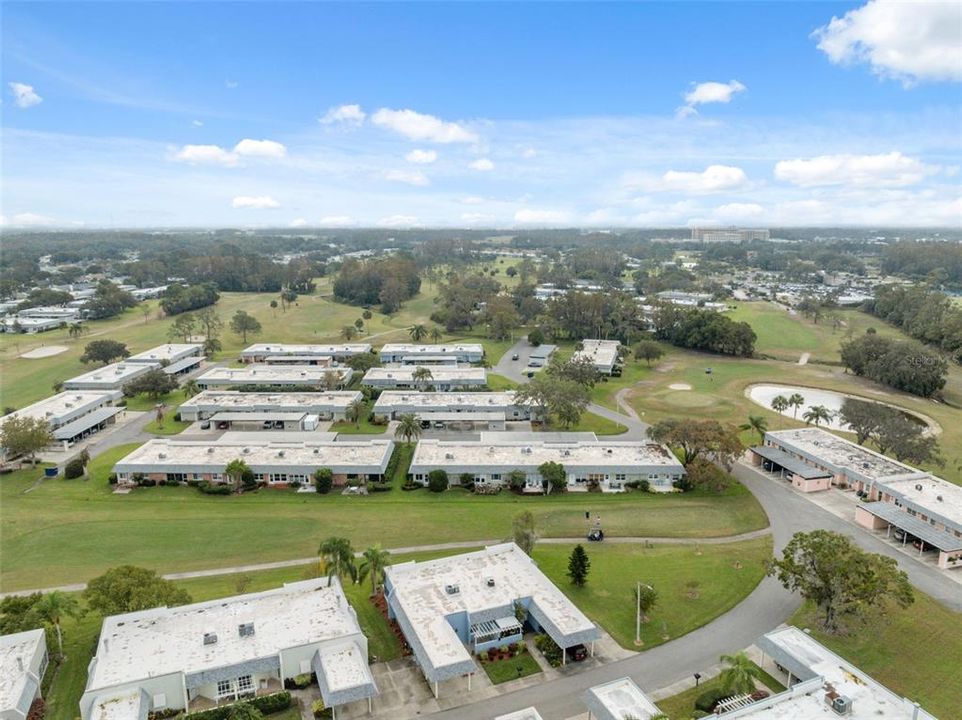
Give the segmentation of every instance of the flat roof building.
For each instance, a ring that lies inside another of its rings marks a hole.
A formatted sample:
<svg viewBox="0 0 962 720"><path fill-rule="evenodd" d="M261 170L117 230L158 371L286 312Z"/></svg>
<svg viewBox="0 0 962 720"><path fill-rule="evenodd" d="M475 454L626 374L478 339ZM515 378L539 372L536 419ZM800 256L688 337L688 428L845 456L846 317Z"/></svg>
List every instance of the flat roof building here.
<svg viewBox="0 0 962 720"><path fill-rule="evenodd" d="M201 357L203 345L194 343L173 343L155 347L126 358L125 362L134 363L144 362L161 364L165 362L172 363L191 357Z"/></svg>
<svg viewBox="0 0 962 720"><path fill-rule="evenodd" d="M418 442L409 470L409 477L414 482L425 484L431 470L444 469L453 484L459 484L461 474L471 475L474 483L482 485L507 485L514 470L525 473L525 492L543 493L542 478L538 468L545 462L558 462L565 468L568 491L587 491L594 486L605 492L623 492L627 483L644 481L655 491L672 491L674 482L684 476L684 467L667 447L652 442L595 440L549 441L513 438L514 433L485 433L480 441L424 439Z"/></svg>
<svg viewBox="0 0 962 720"><path fill-rule="evenodd" d="M524 420L530 418L530 411L525 407L514 404L514 392L428 392L406 391L385 391L380 394L373 407L373 411L376 417L392 420L403 414L411 413L422 416L426 413L446 413L463 414L467 416L478 413L500 412L505 420Z"/></svg>
<svg viewBox="0 0 962 720"><path fill-rule="evenodd" d="M364 397L359 391L300 392L269 393L265 392L245 392L225 390L205 390L184 402L179 408L182 420L193 421L208 419L221 412L243 413L292 412L317 415L321 419L344 419L348 406Z"/></svg>
<svg viewBox="0 0 962 720"><path fill-rule="evenodd" d="M596 370L603 375L611 375L618 363L618 352L620 345L620 341L610 340L586 339L582 341L582 349L573 354L572 359L579 360L586 357L591 360Z"/></svg>
<svg viewBox="0 0 962 720"><path fill-rule="evenodd" d="M148 441L117 462L113 469L120 484L135 484L134 476L139 474L145 479L173 483L195 481L227 483L232 481L224 472L227 464L236 459L243 459L253 472L256 480L271 486L286 486L296 482L302 484L311 482L314 472L323 467L333 471L335 484L343 484L350 480L382 480L394 447L393 441L385 439L354 439L342 441L320 440L283 440L269 434L246 434L243 440L190 441L173 438L160 438Z"/></svg>
<svg viewBox="0 0 962 720"><path fill-rule="evenodd" d="M154 369L160 367L160 363L152 362L139 362L131 363L124 361L107 365L76 377L66 380L63 384L64 390L96 390L105 391L122 390L124 385Z"/></svg>
<svg viewBox="0 0 962 720"><path fill-rule="evenodd" d="M853 720L937 720L933 716L908 699L899 696L843 658L837 655L796 627L787 627L770 632L757 640L756 644L765 656L762 665L778 676L787 677L788 690L755 702L747 698L736 698L723 705L724 710L714 716L721 720L769 720L782 719L787 720L847 717Z"/></svg>
<svg viewBox="0 0 962 720"><path fill-rule="evenodd" d="M220 367L211 368L196 378L197 385L203 389L215 387L289 387L326 388L331 381L329 376L337 378L336 384L339 388L349 383L353 373L351 369L346 367L334 369L308 365L270 365L253 363L242 368Z"/></svg>
<svg viewBox="0 0 962 720"><path fill-rule="evenodd" d="M384 389L425 389L432 388L443 391L485 386L487 382L487 370L482 367L411 366L395 368L376 367L368 370L361 381L363 385ZM420 367L425 367L432 373L427 379L415 379L414 373Z"/></svg>
<svg viewBox="0 0 962 720"><path fill-rule="evenodd" d="M480 343L460 344L425 344L387 343L380 349L380 360L384 363L400 363L408 365L443 363L451 359L455 362L466 363L472 363L481 362L484 357L484 348Z"/></svg>
<svg viewBox="0 0 962 720"><path fill-rule="evenodd" d="M322 578L286 584L280 588L172 608L163 607L104 618L95 655L89 663L87 684L80 702L82 720L130 720L161 710L195 712L215 704L283 690L284 681L314 671L326 707L373 698L378 692L369 668L367 641L337 579Z"/></svg>
<svg viewBox="0 0 962 720"><path fill-rule="evenodd" d="M0 636L0 720L25 720L34 701L42 697L41 686L48 663L45 632L42 628Z"/></svg>
<svg viewBox="0 0 962 720"><path fill-rule="evenodd" d="M660 710L632 679L626 677L592 687L581 697L589 711L589 719L594 720L649 720L661 714Z"/></svg>
<svg viewBox="0 0 962 720"><path fill-rule="evenodd" d="M260 343L252 345L241 351L240 358L244 363L259 362L265 362L268 357L278 358L282 356L295 356L319 358L333 358L338 361L342 361L354 356L371 352L371 345L365 343L343 344L289 344Z"/></svg>
<svg viewBox="0 0 962 720"><path fill-rule="evenodd" d="M57 442L63 443L64 450L75 442L113 422L116 415L124 409L113 404L124 396L121 390L107 391L70 391L61 393L37 402L0 419L0 424L14 417L28 417L46 420Z"/></svg>
<svg viewBox="0 0 962 720"><path fill-rule="evenodd" d="M579 644L591 644L602 635L598 629L541 571L515 543L504 543L477 551L430 561L401 563L385 568L385 589L389 616L398 622L422 672L438 697L440 682L466 675L471 676L478 669L472 656L478 652L521 640L525 626L547 634L563 649Z"/></svg>

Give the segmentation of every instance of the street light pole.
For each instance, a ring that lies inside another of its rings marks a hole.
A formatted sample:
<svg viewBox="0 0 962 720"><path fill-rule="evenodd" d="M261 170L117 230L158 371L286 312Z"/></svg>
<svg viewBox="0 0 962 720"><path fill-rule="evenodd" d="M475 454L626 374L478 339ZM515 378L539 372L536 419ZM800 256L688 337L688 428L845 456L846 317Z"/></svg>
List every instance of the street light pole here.
<svg viewBox="0 0 962 720"><path fill-rule="evenodd" d="M638 580L636 591L636 632L635 645L640 645L641 643L640 635L641 599L641 584Z"/></svg>

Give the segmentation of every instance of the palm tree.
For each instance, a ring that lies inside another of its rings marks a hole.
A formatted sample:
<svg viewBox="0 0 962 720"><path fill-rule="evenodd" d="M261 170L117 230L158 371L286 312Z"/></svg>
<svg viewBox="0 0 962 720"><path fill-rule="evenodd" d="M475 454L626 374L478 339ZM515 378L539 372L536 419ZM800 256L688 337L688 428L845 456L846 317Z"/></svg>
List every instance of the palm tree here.
<svg viewBox="0 0 962 720"><path fill-rule="evenodd" d="M354 552L349 539L338 537L330 537L319 545L318 553L327 571L328 587L331 586L332 579L335 575L339 577L348 576L353 582L357 582L357 567L354 560Z"/></svg>
<svg viewBox="0 0 962 720"><path fill-rule="evenodd" d="M68 333L69 337L75 339L81 336L85 332L85 328L83 324L79 322L75 322L70 324L68 328Z"/></svg>
<svg viewBox="0 0 962 720"><path fill-rule="evenodd" d="M834 418L835 413L823 405L810 406L803 416L803 420L808 424L814 422L817 428L821 422L829 423Z"/></svg>
<svg viewBox="0 0 962 720"><path fill-rule="evenodd" d="M358 334L358 330L355 326L351 325L346 325L341 328L340 335L345 341L350 341L354 339Z"/></svg>
<svg viewBox="0 0 962 720"><path fill-rule="evenodd" d="M782 413L790 407L790 402L784 395L779 395L771 400L771 408L778 413Z"/></svg>
<svg viewBox="0 0 962 720"><path fill-rule="evenodd" d="M755 681L759 676L759 670L743 650L733 655L722 655L720 659L728 666L721 672L720 677L722 688L727 694L748 694L755 691Z"/></svg>
<svg viewBox="0 0 962 720"><path fill-rule="evenodd" d="M413 342L421 342L428 334L428 329L422 324L414 324L409 330L409 334Z"/></svg>
<svg viewBox="0 0 962 720"><path fill-rule="evenodd" d="M385 567L390 564L390 552L383 549L378 543L364 550L362 561L358 569L358 581L362 582L369 574L371 579L372 595L377 592L377 587L383 577Z"/></svg>
<svg viewBox="0 0 962 720"><path fill-rule="evenodd" d="M365 408L365 404L363 399L355 399L345 408L345 418L354 423L355 427L359 427L359 420Z"/></svg>
<svg viewBox="0 0 962 720"><path fill-rule="evenodd" d="M430 368L423 366L417 366L412 373L412 379L417 383L422 383L425 385L429 384L432 379L433 381L433 374Z"/></svg>
<svg viewBox="0 0 962 720"><path fill-rule="evenodd" d="M250 468L244 460L236 458L227 464L224 472L232 481L234 485L235 491L239 491L243 477L250 472Z"/></svg>
<svg viewBox="0 0 962 720"><path fill-rule="evenodd" d="M443 331L437 326L433 326L429 332L430 338L433 343L438 343L442 340L443 336Z"/></svg>
<svg viewBox="0 0 962 720"><path fill-rule="evenodd" d="M166 405L163 403L157 403L155 406L155 419L158 429L162 429L165 417Z"/></svg>
<svg viewBox="0 0 962 720"><path fill-rule="evenodd" d="M422 430L419 418L414 413L407 413L399 416L398 420L398 424L395 431L395 437L403 438L406 444L410 444L412 440L420 437Z"/></svg>
<svg viewBox="0 0 962 720"><path fill-rule="evenodd" d="M793 407L793 418L797 420L797 413L799 408L803 406L805 401L803 396L798 393L793 393L788 399L789 405Z"/></svg>
<svg viewBox="0 0 962 720"><path fill-rule="evenodd" d="M250 702L241 702L230 705L226 716L227 720L263 720L264 714Z"/></svg>
<svg viewBox="0 0 962 720"><path fill-rule="evenodd" d="M63 658L63 650L61 620L65 617L77 617L80 613L79 606L75 597L61 591L55 590L41 597L35 607L40 616L44 621L53 625L55 629L58 642L59 655Z"/></svg>
<svg viewBox="0 0 962 720"><path fill-rule="evenodd" d="M749 430L757 432L760 437L760 441L764 443L764 437L767 430L767 422L765 418L761 416L754 416L750 415L748 418L748 422L739 426L739 430Z"/></svg>
<svg viewBox="0 0 962 720"><path fill-rule="evenodd" d="M188 379L182 387L185 398L190 398L195 396L201 392L201 390L196 380L197 379Z"/></svg>

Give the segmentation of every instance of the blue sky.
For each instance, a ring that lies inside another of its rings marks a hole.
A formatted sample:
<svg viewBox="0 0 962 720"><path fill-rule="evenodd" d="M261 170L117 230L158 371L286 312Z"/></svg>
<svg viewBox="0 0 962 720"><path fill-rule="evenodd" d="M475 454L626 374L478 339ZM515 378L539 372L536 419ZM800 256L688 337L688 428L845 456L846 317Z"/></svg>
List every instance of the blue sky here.
<svg viewBox="0 0 962 720"><path fill-rule="evenodd" d="M962 4L869 2L769 3L520 4L116 3L3 3L2 214L6 226L247 226L482 226L758 224L958 225L962 220Z"/></svg>

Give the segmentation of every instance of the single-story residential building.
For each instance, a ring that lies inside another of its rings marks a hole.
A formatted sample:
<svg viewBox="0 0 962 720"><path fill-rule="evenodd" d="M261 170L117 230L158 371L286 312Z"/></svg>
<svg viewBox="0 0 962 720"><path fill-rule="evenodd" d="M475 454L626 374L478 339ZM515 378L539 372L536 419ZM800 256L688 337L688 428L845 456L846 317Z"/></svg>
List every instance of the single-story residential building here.
<svg viewBox="0 0 962 720"><path fill-rule="evenodd" d="M211 368L195 379L197 384L201 389L239 387L293 387L324 388L328 387L332 378L336 378L336 385L341 388L350 382L353 372L350 368L345 367L334 369L308 365L269 365L252 363L242 368L220 367Z"/></svg>
<svg viewBox="0 0 962 720"><path fill-rule="evenodd" d="M532 706L516 711L500 715L495 717L494 720L544 720L536 708Z"/></svg>
<svg viewBox="0 0 962 720"><path fill-rule="evenodd" d="M916 703L898 695L796 627L789 626L775 630L759 638L755 644L763 653L762 668L786 683L787 690L753 702L749 696L736 697L724 702L712 717L718 720L770 720L774 718L808 719L844 716L856 720L937 720Z"/></svg>
<svg viewBox="0 0 962 720"><path fill-rule="evenodd" d="M57 318L44 318L18 316L14 317L7 317L2 320L4 332L32 334L53 330L62 327L67 321Z"/></svg>
<svg viewBox="0 0 962 720"><path fill-rule="evenodd" d="M429 344L387 343L380 349L380 359L382 363L398 363L408 365L420 365L444 363L452 359L456 363L474 363L481 362L484 358L484 346L478 343L454 344Z"/></svg>
<svg viewBox="0 0 962 720"><path fill-rule="evenodd" d="M80 311L76 308L56 306L37 306L20 310L17 315L21 318L36 318L57 320L61 323L68 322L72 322L80 319Z"/></svg>
<svg viewBox="0 0 962 720"><path fill-rule="evenodd" d="M603 375L612 375L619 360L618 352L621 342L614 340L584 339L582 343L582 349L573 354L572 359L580 360L584 358L590 359L597 371Z"/></svg>
<svg viewBox="0 0 962 720"><path fill-rule="evenodd" d="M56 440L65 450L75 443L115 422L115 416L124 409L113 404L123 398L123 393L119 390L108 391L70 391L61 393L37 402L0 419L0 424L14 417L24 417L37 418L46 420Z"/></svg>
<svg viewBox="0 0 962 720"><path fill-rule="evenodd" d="M624 720L629 717L633 720L649 720L661 714L660 710L632 679L626 677L592 687L583 694L582 698L588 709L588 720Z"/></svg>
<svg viewBox="0 0 962 720"><path fill-rule="evenodd" d="M530 351L528 365L530 367L543 367L547 365L551 356L557 349L557 345L549 344L541 344Z"/></svg>
<svg viewBox="0 0 962 720"><path fill-rule="evenodd" d="M348 406L363 399L363 395L358 391L298 392L269 393L263 392L245 392L225 390L205 390L184 402L179 408L182 420L191 422L208 419L222 412L244 413L291 412L317 416L321 420L344 420Z"/></svg>
<svg viewBox="0 0 962 720"><path fill-rule="evenodd" d="M426 389L431 386L436 390L445 391L485 386L487 382L487 371L483 367L410 366L396 368L376 367L368 370L361 381L363 385L383 389ZM430 370L430 376L424 379L415 379L414 373L420 367Z"/></svg>
<svg viewBox="0 0 962 720"><path fill-rule="evenodd" d="M286 584L280 588L177 607L162 607L104 618L95 655L89 663L87 684L79 705L82 720L133 720L147 717L150 712L183 710L191 713L250 697L282 691L286 680L314 672L327 708L365 700L369 704L378 691L369 667L367 641L337 579L321 578Z"/></svg>
<svg viewBox="0 0 962 720"><path fill-rule="evenodd" d="M547 634L563 649L580 644L591 645L602 636L599 630L544 574L515 543L503 543L477 551L424 562L411 561L390 566L385 570L385 591L389 617L397 621L421 670L437 698L440 682L468 675L468 690L471 676L478 669L472 656L488 649L520 641L526 628Z"/></svg>
<svg viewBox="0 0 962 720"><path fill-rule="evenodd" d="M366 343L340 344L291 344L260 343L252 345L240 352L241 361L247 363L257 363L266 362L268 357L277 358L284 356L298 356L306 358L333 358L338 361L343 361L357 355L371 352L371 345Z"/></svg>
<svg viewBox="0 0 962 720"><path fill-rule="evenodd" d="M412 413L423 417L425 413L451 413L469 419L478 413L500 413L503 420L517 421L530 419L530 413L527 407L516 405L514 401L514 392L427 392L405 391L385 391L380 394L373 407L375 417L382 420L393 420L404 414Z"/></svg>
<svg viewBox="0 0 962 720"><path fill-rule="evenodd" d="M0 720L25 720L34 701L42 697L41 686L48 663L45 631L41 628L22 632L0 636Z"/></svg>
<svg viewBox="0 0 962 720"><path fill-rule="evenodd" d="M461 474L469 474L477 485L506 485L513 471L525 473L525 492L543 492L542 478L538 467L549 461L559 463L565 468L568 491L586 491L595 485L605 492L623 492L628 482L647 481L652 491L668 492L673 490L673 483L684 476L684 467L667 447L651 442L598 440L588 441L554 442L512 438L513 433L485 433L480 441L423 439L418 442L409 470L410 481L426 485L429 472L435 469L445 470L452 484L459 484Z"/></svg>
<svg viewBox="0 0 962 720"><path fill-rule="evenodd" d="M333 472L335 484L382 480L394 447L392 440L378 438L337 441L325 440L275 440L273 435L261 433L263 440L246 439L242 442L227 440L196 441L180 440L173 436L148 441L117 462L113 469L120 484L134 484L134 475L141 475L145 479L172 483L194 481L205 481L213 483L228 483L232 481L225 473L226 466L233 460L242 459L251 468L257 481L266 483L270 486L284 487L296 482L302 484L311 482L314 472L321 468L328 468Z"/></svg>
<svg viewBox="0 0 962 720"><path fill-rule="evenodd" d="M131 355L124 362L137 363L141 362L163 364L164 362L172 364L187 358L195 357L199 359L202 355L203 345L195 343L168 343L168 344L155 347L137 354Z"/></svg>
<svg viewBox="0 0 962 720"><path fill-rule="evenodd" d="M131 363L124 361L105 366L67 380L63 384L64 390L96 390L105 391L122 390L124 385L154 369L160 367L160 363L152 362L139 362Z"/></svg>
<svg viewBox="0 0 962 720"><path fill-rule="evenodd" d="M329 356L295 355L271 355L264 358L264 363L268 365L307 365L326 368L338 366L340 364Z"/></svg>

